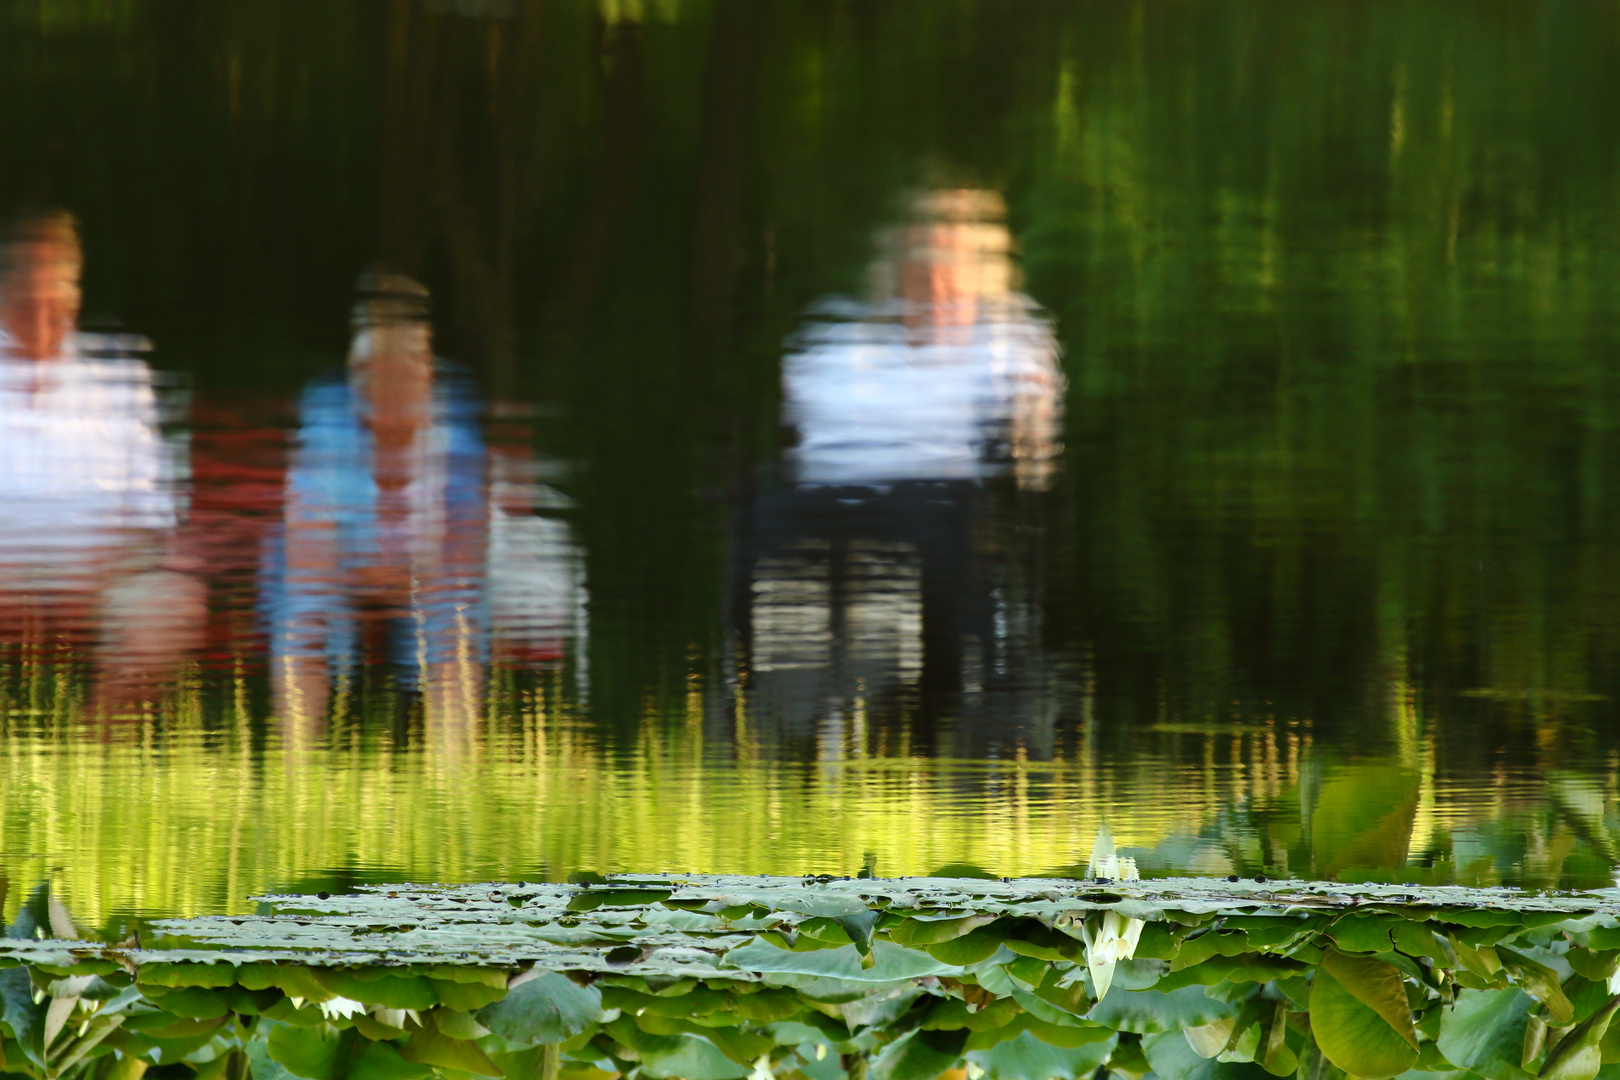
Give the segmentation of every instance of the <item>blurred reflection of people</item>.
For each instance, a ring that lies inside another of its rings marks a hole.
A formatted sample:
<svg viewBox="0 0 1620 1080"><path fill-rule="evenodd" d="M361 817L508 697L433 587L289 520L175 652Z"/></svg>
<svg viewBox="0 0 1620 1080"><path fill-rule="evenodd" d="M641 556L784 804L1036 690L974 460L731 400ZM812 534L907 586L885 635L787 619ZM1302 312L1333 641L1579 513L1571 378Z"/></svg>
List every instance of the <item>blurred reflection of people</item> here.
<svg viewBox="0 0 1620 1080"><path fill-rule="evenodd" d="M299 730L315 731L324 723L335 689L371 659L387 663L399 688L420 691L431 733L466 732L479 715L493 632L495 658L527 660L547 652L546 632L563 633L541 608L510 616L506 593L524 589L542 596L579 585L571 545L544 526L530 527L534 509L532 476L526 476L521 451L509 445L489 450L479 424L480 401L470 378L433 356L426 289L401 274L378 270L363 275L346 374L316 379L304 392L287 478L282 535L269 554L262 594L268 617L273 687L278 715Z"/></svg>
<svg viewBox="0 0 1620 1080"><path fill-rule="evenodd" d="M7 231L0 282L0 596L6 637L38 646L46 642L93 645L98 679L93 696L103 708L115 708L151 692L196 645L206 608L205 589L174 550L177 509L175 483L180 457L162 436L152 373L137 353L146 347L137 337L85 333L78 329L82 256L76 221L64 211L18 217Z"/></svg>
<svg viewBox="0 0 1620 1080"><path fill-rule="evenodd" d="M973 737L980 742L1040 740L1043 704L1027 685L1038 669L1040 553L1037 493L1048 487L1058 455L1063 382L1053 330L1030 299L1019 293L1002 198L991 191L948 188L913 195L906 223L880 235L868 302L828 301L795 340L783 364L783 419L796 439L786 455L790 486L757 498L744 545L749 580L737 589L748 619L750 679L757 711L773 718L787 738L815 736L817 755L826 759L886 738L867 729L884 711L911 726L899 737L922 749L946 720L993 716Z"/></svg>

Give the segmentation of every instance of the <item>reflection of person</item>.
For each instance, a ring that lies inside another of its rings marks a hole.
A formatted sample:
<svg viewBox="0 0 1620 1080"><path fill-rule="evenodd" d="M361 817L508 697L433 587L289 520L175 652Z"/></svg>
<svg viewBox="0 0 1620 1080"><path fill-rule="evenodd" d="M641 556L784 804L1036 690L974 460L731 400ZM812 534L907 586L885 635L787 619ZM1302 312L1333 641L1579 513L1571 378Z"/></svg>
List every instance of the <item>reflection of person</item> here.
<svg viewBox="0 0 1620 1080"><path fill-rule="evenodd" d="M81 256L76 223L64 212L30 215L14 222L6 239L0 294L0 580L8 632L35 639L46 627L57 638L93 631L97 656L97 696L104 705L115 705L140 692L140 683L163 679L196 640L206 606L203 584L176 568L183 562L174 553L176 456L163 438L151 371L134 352L142 346L138 339L78 331Z"/></svg>
<svg viewBox="0 0 1620 1080"><path fill-rule="evenodd" d="M757 498L743 543L751 681L757 705L793 738L816 732L817 754L830 756L886 712L904 716L912 746L928 741L930 725L951 716L997 712L1002 734L1025 739L1030 733L1014 730L1036 704L986 701L1016 683L1035 650L1040 559L1031 546L1040 531L1024 519L1039 511L1033 494L1047 488L1056 458L1063 385L1055 336L1035 305L1019 292L999 194L954 188L914 195L905 224L881 234L868 302L830 301L798 336L783 363L783 418L795 438L786 460L792 485Z"/></svg>
<svg viewBox="0 0 1620 1080"><path fill-rule="evenodd" d="M800 485L868 485L895 482L981 479L1010 473L1025 488L1044 487L1058 451L1057 426L1062 390L1055 338L1028 298L1012 291L1015 275L999 196L985 191L951 190L927 192L913 199L913 221L882 236L884 253L872 270L874 299L851 320L818 322L801 335L800 347L783 362L784 419L798 435L790 460Z"/></svg>
<svg viewBox="0 0 1620 1080"><path fill-rule="evenodd" d="M480 402L469 378L433 357L426 289L403 275L378 270L364 275L346 374L316 379L305 390L286 483L283 532L270 554L263 591L270 629L272 679L279 716L310 729L323 723L336 682L354 674L369 643L380 646L399 686L421 691L428 720L440 730L477 718L493 630L495 660L531 660L549 647L533 639L558 630L536 609L527 620L507 615L502 595L513 588L545 593L548 572L563 576L563 591L578 584L569 544L552 529L531 527L533 479L523 476L522 454L511 446L488 450L478 420Z"/></svg>

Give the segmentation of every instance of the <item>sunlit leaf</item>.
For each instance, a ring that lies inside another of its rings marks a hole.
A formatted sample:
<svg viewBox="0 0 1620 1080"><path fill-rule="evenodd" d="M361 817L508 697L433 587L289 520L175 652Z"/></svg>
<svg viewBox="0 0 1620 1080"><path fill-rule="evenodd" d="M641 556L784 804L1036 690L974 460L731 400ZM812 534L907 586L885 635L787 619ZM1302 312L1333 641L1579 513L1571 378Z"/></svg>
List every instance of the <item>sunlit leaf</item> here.
<svg viewBox="0 0 1620 1080"><path fill-rule="evenodd" d="M1539 1075L1545 1080L1593 1080L1602 1065L1601 1043L1616 1009L1620 1007L1620 998L1614 998L1587 1019L1574 1027L1558 1044L1550 1049Z"/></svg>
<svg viewBox="0 0 1620 1080"><path fill-rule="evenodd" d="M1312 1033L1323 1054L1338 1067L1355 1076L1373 1080L1396 1076L1412 1067L1418 1056L1418 1042L1401 977L1392 965L1368 958L1347 956L1330 950L1317 970L1311 993L1309 1010Z"/></svg>

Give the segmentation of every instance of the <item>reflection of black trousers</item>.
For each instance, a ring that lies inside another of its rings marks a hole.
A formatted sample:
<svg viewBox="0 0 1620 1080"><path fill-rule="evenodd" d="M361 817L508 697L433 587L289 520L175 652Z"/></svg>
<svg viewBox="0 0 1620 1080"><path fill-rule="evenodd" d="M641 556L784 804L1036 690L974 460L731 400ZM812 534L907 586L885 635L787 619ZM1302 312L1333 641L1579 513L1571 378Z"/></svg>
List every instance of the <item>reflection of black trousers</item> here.
<svg viewBox="0 0 1620 1080"><path fill-rule="evenodd" d="M778 683L774 692L796 698L826 690L847 701L859 693L866 699L872 724L879 726L908 715L912 749L931 753L939 721L954 714L963 689L964 659L994 635L994 604L988 578L975 555L976 524L984 505L984 490L975 481L912 482L885 488L802 487L759 495L741 521L733 558L732 621L741 641L752 641L758 569L767 563L797 563L826 583L831 671L805 684ZM904 568L903 589L913 594L920 609L921 666L913 681L886 686L856 685L860 665L844 663L853 634L848 622L851 606L871 586L869 558L875 553ZM779 736L792 741L806 739L825 701L781 700L762 704L774 717Z"/></svg>

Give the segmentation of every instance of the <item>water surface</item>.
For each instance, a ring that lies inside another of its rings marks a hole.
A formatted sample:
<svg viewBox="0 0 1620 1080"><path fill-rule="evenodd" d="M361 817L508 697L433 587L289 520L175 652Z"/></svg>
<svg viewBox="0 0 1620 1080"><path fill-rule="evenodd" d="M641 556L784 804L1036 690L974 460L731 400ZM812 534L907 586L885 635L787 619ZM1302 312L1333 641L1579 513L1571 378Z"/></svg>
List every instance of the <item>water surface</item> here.
<svg viewBox="0 0 1620 1080"><path fill-rule="evenodd" d="M230 3L220 6L41 0L0 13L0 200L16 212L7 243L0 401L0 867L15 889L49 876L87 922L247 909L251 891L370 880L560 879L580 871L1075 873L1104 819L1146 872L1588 886L1613 882L1620 805L1617 297L1620 15L1596 0L1455 5L829 4Z"/></svg>

